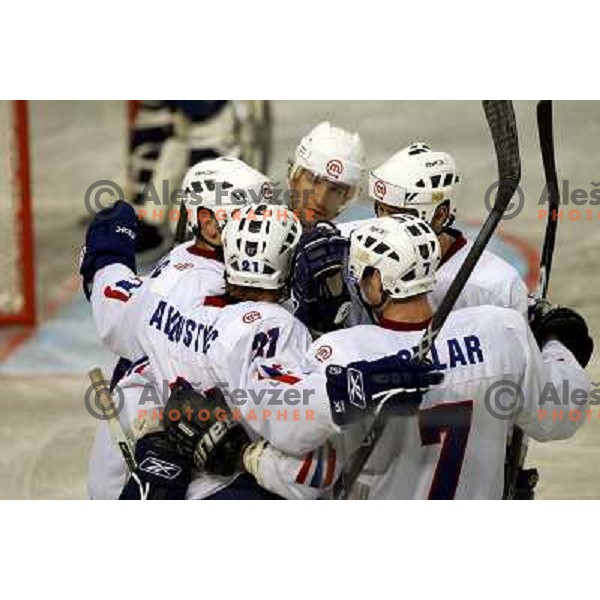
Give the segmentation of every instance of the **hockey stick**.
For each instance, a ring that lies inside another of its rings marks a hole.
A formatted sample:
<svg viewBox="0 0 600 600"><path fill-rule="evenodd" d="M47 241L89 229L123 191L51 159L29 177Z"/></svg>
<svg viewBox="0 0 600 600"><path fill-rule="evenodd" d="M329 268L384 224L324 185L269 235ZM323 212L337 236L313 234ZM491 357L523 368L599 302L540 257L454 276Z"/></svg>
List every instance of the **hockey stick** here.
<svg viewBox="0 0 600 600"><path fill-rule="evenodd" d="M521 170L516 122L512 101L498 101L484 101L483 106L494 144L498 169L498 187L494 205L488 217L484 223L465 260L432 319L419 344L414 350L414 358L422 363L425 359L460 294L501 219L520 182ZM335 499L348 499L351 491L364 466L370 457L386 426L383 407L393 392L386 392L378 407L373 424L356 452L348 469L340 477L336 483L333 494Z"/></svg>
<svg viewBox="0 0 600 600"><path fill-rule="evenodd" d="M123 429L118 418L118 412L114 403L110 392L108 383L103 374L101 368L95 368L89 371L88 375L96 394L100 408L108 424L113 441L117 444L129 469L133 472L137 466L134 456L134 444Z"/></svg>
<svg viewBox="0 0 600 600"><path fill-rule="evenodd" d="M560 203L559 189L555 159L553 129L552 100L542 100L537 105L537 121L539 140L545 177L545 188L548 195L548 213L542 253L540 264L540 275L537 288L534 295L536 299L546 298L548 289L558 222L556 216ZM519 476L523 469L527 451L527 447L524 443L525 438L522 429L515 426L507 454L507 471L505 477L504 499L514 499L515 492Z"/></svg>
<svg viewBox="0 0 600 600"><path fill-rule="evenodd" d="M179 216L175 232L173 246L174 247L186 241L187 211L187 209L182 199L181 202Z"/></svg>
<svg viewBox="0 0 600 600"><path fill-rule="evenodd" d="M548 214L540 267L540 279L535 295L537 299L546 298L551 270L558 222L556 216L560 203L559 190L554 150L552 101L546 100L538 103L537 112L538 131L548 197Z"/></svg>

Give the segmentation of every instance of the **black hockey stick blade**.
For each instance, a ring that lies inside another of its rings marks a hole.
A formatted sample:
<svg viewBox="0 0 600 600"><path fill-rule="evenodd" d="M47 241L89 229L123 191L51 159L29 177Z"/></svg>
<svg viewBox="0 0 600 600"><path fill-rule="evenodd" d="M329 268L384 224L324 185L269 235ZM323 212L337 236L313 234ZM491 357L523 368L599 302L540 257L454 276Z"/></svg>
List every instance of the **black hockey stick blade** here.
<svg viewBox="0 0 600 600"><path fill-rule="evenodd" d="M483 101L483 107L495 148L498 171L498 186L494 204L475 241L428 327L415 351L415 359L424 361L441 329L504 213L519 184L521 175L521 167L516 119L512 102L505 100ZM383 412L379 410L369 431L363 440L361 445L354 455L348 470L341 475L334 487L334 499L347 499L357 479L382 435L386 425L386 420Z"/></svg>
<svg viewBox="0 0 600 600"><path fill-rule="evenodd" d="M539 139L545 178L545 186L548 202L548 214L540 267L540 277L536 297L543 298L547 296L558 222L557 213L560 204L559 187L555 159L554 145L552 100L541 100L537 106L537 119Z"/></svg>
<svg viewBox="0 0 600 600"><path fill-rule="evenodd" d="M489 101L483 101L484 111L492 137L497 157L499 187L494 207L503 211L514 194L521 178L521 167L516 120L513 106L511 101L501 100Z"/></svg>

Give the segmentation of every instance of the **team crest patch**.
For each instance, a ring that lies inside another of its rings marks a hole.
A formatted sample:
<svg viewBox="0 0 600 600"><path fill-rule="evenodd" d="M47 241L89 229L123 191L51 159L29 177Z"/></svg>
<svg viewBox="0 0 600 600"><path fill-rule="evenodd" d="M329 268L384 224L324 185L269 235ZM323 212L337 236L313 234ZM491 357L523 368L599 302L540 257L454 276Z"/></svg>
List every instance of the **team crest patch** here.
<svg viewBox="0 0 600 600"><path fill-rule="evenodd" d="M316 359L320 362L324 362L329 359L332 355L332 347L328 345L323 345L318 348L316 352Z"/></svg>
<svg viewBox="0 0 600 600"><path fill-rule="evenodd" d="M193 264L189 262L186 262L182 263L178 263L173 265L173 268L179 271L183 271L187 269L193 268Z"/></svg>
<svg viewBox="0 0 600 600"><path fill-rule="evenodd" d="M242 318L242 322L249 324L254 322L262 318L262 316L260 312L256 311L251 311L249 312L244 314Z"/></svg>
<svg viewBox="0 0 600 600"><path fill-rule="evenodd" d="M341 161L337 159L332 159L327 163L326 167L326 171L328 175L336 179L343 173L344 169L343 165Z"/></svg>
<svg viewBox="0 0 600 600"><path fill-rule="evenodd" d="M376 197L380 200L384 198L387 190L384 182L380 180L377 180L374 185L374 192Z"/></svg>

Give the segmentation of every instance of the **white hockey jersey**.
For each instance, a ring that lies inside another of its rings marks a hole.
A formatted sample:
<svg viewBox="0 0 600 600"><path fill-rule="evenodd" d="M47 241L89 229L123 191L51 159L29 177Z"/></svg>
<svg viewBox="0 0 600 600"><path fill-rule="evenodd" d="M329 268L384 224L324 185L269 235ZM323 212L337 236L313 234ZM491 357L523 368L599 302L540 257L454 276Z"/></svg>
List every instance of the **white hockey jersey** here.
<svg viewBox="0 0 600 600"><path fill-rule="evenodd" d="M169 385L175 383L179 374L178 365L183 356L193 356L199 365L215 336L211 324L226 302L224 295L224 267L213 251L200 249L193 243L186 243L175 248L156 268L150 276L142 280L121 264L107 266L95 275L91 301L94 320L102 342L117 355L127 358L133 362L132 372L118 385L130 404L136 403L134 396L138 394L137 407L129 407L120 417L126 430L134 427L136 418L145 411L158 410L157 397L163 404L168 396ZM105 441L94 445L90 462L90 486L91 490L114 490L123 476L125 466L117 450L101 427L97 435ZM231 479L203 476L195 481L189 492L195 497L203 497L226 485ZM144 390L137 380L138 376L147 376L148 380L155 383L158 394L149 393L142 397ZM101 480L102 474L120 474L110 482ZM108 464L104 467L98 467L101 461L94 453L103 455Z"/></svg>
<svg viewBox="0 0 600 600"><path fill-rule="evenodd" d="M223 308L214 324L216 338L206 354L214 385L228 385L225 395L231 409L245 422L255 435L266 439L282 451L299 454L309 451L325 442L338 429L333 425L326 395L325 376L318 370L314 372L305 365L312 339L307 328L280 305L261 302L243 302Z"/></svg>
<svg viewBox="0 0 600 600"><path fill-rule="evenodd" d="M260 303L242 303L220 311L214 308L222 303L223 283L223 266L216 261L194 255L192 245L176 248L143 286L137 277L120 264L108 267L97 274L92 299L95 320L103 341L118 354L140 361L144 370L152 366L149 377L161 390L162 400L166 402L165 385L182 376L201 391L220 383L228 385L228 390L245 391L247 401L229 404L244 420L251 433L265 438L272 443L265 451L261 466L261 473L256 477L270 490L288 497L317 497L334 479L341 466L337 440L329 441L334 431L329 415L322 372L305 363L310 338L306 329L279 306ZM189 498L202 498L228 483L222 479L205 476L195 479L188 493ZM283 390L276 398L276 382L300 394L300 407L292 408L295 398L287 398L282 408ZM182 277L191 271L198 271L198 276ZM126 390L129 383L126 379L122 384ZM292 474L294 485L288 486Z"/></svg>
<svg viewBox="0 0 600 600"><path fill-rule="evenodd" d="M528 303L528 291L525 284L514 267L490 251L484 251L454 306L454 310L471 306L492 305L516 310L523 315L527 315ZM435 311L441 302L472 247L473 243L457 232L457 236L453 244L442 260L436 274L436 286L429 297Z"/></svg>
<svg viewBox="0 0 600 600"><path fill-rule="evenodd" d="M482 499L501 499L503 489L503 474L507 428L515 422L528 434L538 441L563 439L572 435L583 422L586 401L574 394L574 390L583 390L582 395L589 394L590 380L571 353L557 341L549 342L541 353L522 316L510 309L483 306L459 310L450 315L435 344L431 357L435 365L445 373L445 382L426 394L418 416L390 420L361 477L361 482L369 487L368 497L375 499L477 498ZM420 340L425 323L415 328L384 321L381 326L365 325L324 335L311 347L312 364L307 367L323 371L330 364L345 365L355 360L373 359L404 350L408 356L412 347ZM276 452L261 459L258 478L265 487L287 497L298 497L306 489L297 485L311 456L302 461ZM330 442L338 449L338 461L347 462L360 443L369 423L354 426ZM512 393L517 389L519 401L511 411L503 410L513 396L502 396L502 390ZM277 460L283 461L275 474L272 462ZM287 483L281 474L284 470L289 474Z"/></svg>
<svg viewBox="0 0 600 600"><path fill-rule="evenodd" d="M279 304L262 302L240 302L221 309L210 322L202 321L207 315L201 306L188 314L188 318L202 324L211 331L210 340L196 351L192 346L181 346L166 359L172 362L171 381L184 380L199 392L206 392L219 387L235 418L243 422L254 436L264 438L282 451L301 455L325 442L338 430L332 421L326 393L326 379L321 370L308 367L309 349L313 341L307 328ZM159 381L163 367L151 360L144 373L153 381ZM168 395L168 389L163 384L162 388Z"/></svg>
<svg viewBox="0 0 600 600"><path fill-rule="evenodd" d="M308 329L280 305L261 302L242 302L222 308L210 325L212 333L210 343L198 351L203 353L202 360L191 347L181 347L176 357L176 379L184 380L199 392L206 392L217 387L221 390L234 418L242 423L252 439L264 438L272 444L267 453L276 452L285 458L282 462L274 461L270 468L271 476L287 481L290 463L293 469L297 463L305 461L304 453L315 454L315 465L322 464L321 468L308 479L308 469L296 489L291 490L290 497L317 497L323 488L332 484L337 473L334 448L327 441L339 431L332 421L326 394L325 377L319 369L313 373L304 367L312 341ZM188 499L204 497L213 492L205 483L212 478L207 475L193 480L187 495ZM151 361L145 368L144 373L151 381L156 381L159 373ZM200 322L204 314L200 307L188 314L190 319Z"/></svg>
<svg viewBox="0 0 600 600"><path fill-rule="evenodd" d="M172 345L181 344L199 346L209 334L185 321L184 315L197 306L203 306L210 312L225 305L224 294L224 266L216 257L215 251L200 249L193 242L177 246L160 262L151 275L142 280L124 265L113 264L99 271L94 278L91 303L94 320L101 341L116 354L134 361L147 354L151 360L163 358L161 351L155 357L148 354L148 349L157 346L167 338Z"/></svg>

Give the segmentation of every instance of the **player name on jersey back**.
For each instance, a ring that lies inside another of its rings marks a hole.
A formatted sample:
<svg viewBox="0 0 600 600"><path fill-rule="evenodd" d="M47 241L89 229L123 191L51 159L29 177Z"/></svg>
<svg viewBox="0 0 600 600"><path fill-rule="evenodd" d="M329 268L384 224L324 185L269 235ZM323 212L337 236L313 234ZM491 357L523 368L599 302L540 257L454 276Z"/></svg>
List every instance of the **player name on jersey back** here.
<svg viewBox="0 0 600 600"><path fill-rule="evenodd" d="M218 332L210 322L203 322L183 314L174 306L164 300L160 300L151 314L149 325L164 334L169 342L177 344L181 343L188 348L193 348L195 352L207 353L211 344L218 336Z"/></svg>

